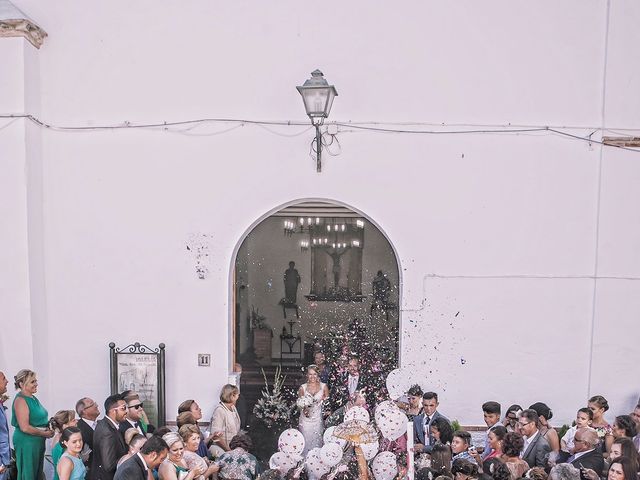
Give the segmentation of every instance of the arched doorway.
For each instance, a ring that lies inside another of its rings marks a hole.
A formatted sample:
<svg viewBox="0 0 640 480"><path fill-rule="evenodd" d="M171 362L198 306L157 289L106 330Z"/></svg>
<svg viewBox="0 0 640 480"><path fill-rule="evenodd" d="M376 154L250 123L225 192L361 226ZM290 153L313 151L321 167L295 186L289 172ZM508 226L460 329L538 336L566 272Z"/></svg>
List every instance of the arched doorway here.
<svg viewBox="0 0 640 480"><path fill-rule="evenodd" d="M343 368L350 355L359 357L364 371L383 382L387 372L397 366L399 353L399 326L400 272L395 252L385 234L366 216L344 205L326 201L302 201L283 208L263 218L247 233L237 251L234 269L233 362L242 366L242 389L246 398L249 417L265 383L263 372L271 383L276 369L280 367L287 376L288 393L293 396L302 379L303 368L314 362L314 352L321 350L334 374Z"/></svg>

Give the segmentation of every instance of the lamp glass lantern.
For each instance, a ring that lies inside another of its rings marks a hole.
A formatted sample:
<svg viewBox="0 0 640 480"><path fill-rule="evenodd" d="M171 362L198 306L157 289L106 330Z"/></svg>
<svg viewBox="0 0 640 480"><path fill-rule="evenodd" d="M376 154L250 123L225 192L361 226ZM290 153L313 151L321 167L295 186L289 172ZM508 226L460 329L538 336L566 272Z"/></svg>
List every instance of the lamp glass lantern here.
<svg viewBox="0 0 640 480"><path fill-rule="evenodd" d="M303 85L296 87L303 100L306 112L314 125L321 125L330 112L334 98L338 95L334 85L329 85L320 70L316 70L311 73L312 77L305 81Z"/></svg>
<svg viewBox="0 0 640 480"><path fill-rule="evenodd" d="M328 84L321 71L317 69L311 73L312 77L305 81L303 85L295 87L302 96L306 112L315 128L316 132L316 136L315 140L316 146L316 158L317 172L321 172L321 162L322 140L320 127L328 116L330 112L334 98L338 95L334 86Z"/></svg>

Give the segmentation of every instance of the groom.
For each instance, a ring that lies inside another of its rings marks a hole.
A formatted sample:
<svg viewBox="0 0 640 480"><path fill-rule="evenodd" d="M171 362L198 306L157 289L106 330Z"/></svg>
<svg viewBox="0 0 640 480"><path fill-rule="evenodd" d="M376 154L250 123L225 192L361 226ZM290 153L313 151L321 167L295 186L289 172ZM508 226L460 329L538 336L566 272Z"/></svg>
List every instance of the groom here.
<svg viewBox="0 0 640 480"><path fill-rule="evenodd" d="M366 377L361 374L359 360L356 358L351 358L348 363L347 372L338 377L332 386L331 397L332 410L335 410L345 405L356 391L362 391L366 396L369 385Z"/></svg>

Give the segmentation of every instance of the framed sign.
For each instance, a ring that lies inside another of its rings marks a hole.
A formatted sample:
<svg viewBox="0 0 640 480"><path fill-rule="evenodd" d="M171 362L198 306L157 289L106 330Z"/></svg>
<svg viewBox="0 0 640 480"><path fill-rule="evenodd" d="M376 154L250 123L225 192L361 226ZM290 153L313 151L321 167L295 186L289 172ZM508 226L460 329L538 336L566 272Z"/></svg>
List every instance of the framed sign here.
<svg viewBox="0 0 640 480"><path fill-rule="evenodd" d="M110 374L111 394L120 393L129 390L137 392L144 405L144 409L149 419L150 423L156 426L162 426L166 425L165 399L165 344L161 343L154 349L137 342L122 348L117 347L112 341L109 345L110 351Z"/></svg>

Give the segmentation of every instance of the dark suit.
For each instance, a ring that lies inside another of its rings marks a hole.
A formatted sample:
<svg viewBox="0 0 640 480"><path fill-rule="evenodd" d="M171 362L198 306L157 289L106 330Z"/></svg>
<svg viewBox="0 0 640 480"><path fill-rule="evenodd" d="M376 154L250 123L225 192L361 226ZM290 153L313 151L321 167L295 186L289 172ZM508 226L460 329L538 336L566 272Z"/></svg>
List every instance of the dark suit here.
<svg viewBox="0 0 640 480"><path fill-rule="evenodd" d="M531 468L536 467L546 468L548 457L551 450L547 440L538 432L534 439L527 447L523 455L522 459L526 461Z"/></svg>
<svg viewBox="0 0 640 480"><path fill-rule="evenodd" d="M573 466L579 469L592 469L600 476L604 469L604 458L601 452L597 450L592 450L577 458L570 462ZM586 478L581 471L581 478L586 480Z"/></svg>
<svg viewBox="0 0 640 480"><path fill-rule="evenodd" d="M350 397L349 388L349 378L347 372L338 377L331 386L331 394L330 394L332 406L332 410L335 410L343 406L348 402ZM366 396L369 392L370 385L367 378L360 372L355 390L364 390Z"/></svg>
<svg viewBox="0 0 640 480"><path fill-rule="evenodd" d="M118 429L124 440L124 435L127 430L131 428L135 428L126 418L124 421L119 424L119 428ZM141 431L142 429L140 425ZM136 424L137 422L139 426L139 424L137 421Z"/></svg>
<svg viewBox="0 0 640 480"><path fill-rule="evenodd" d="M91 450L87 462L84 463L87 468L86 480L92 480L93 478L91 469L91 465L93 456L93 439L94 431L84 420L80 419L77 424L77 426L80 430L84 444Z"/></svg>
<svg viewBox="0 0 640 480"><path fill-rule="evenodd" d="M443 415L436 411L430 418L429 424L427 426L427 430L425 433L424 422L425 417L424 413L415 416L413 420L414 424L414 437L416 442L425 445L423 452L430 453L432 447L435 442L429 427L436 418L442 418L449 422L449 420Z"/></svg>
<svg viewBox="0 0 640 480"><path fill-rule="evenodd" d="M137 454L131 457L122 463L115 473L114 480L148 480L146 466Z"/></svg>
<svg viewBox="0 0 640 480"><path fill-rule="evenodd" d="M113 480L116 469L117 462L128 450L120 433L108 418L104 418L98 421L94 434L93 442L94 446L92 463L91 467L93 480Z"/></svg>

